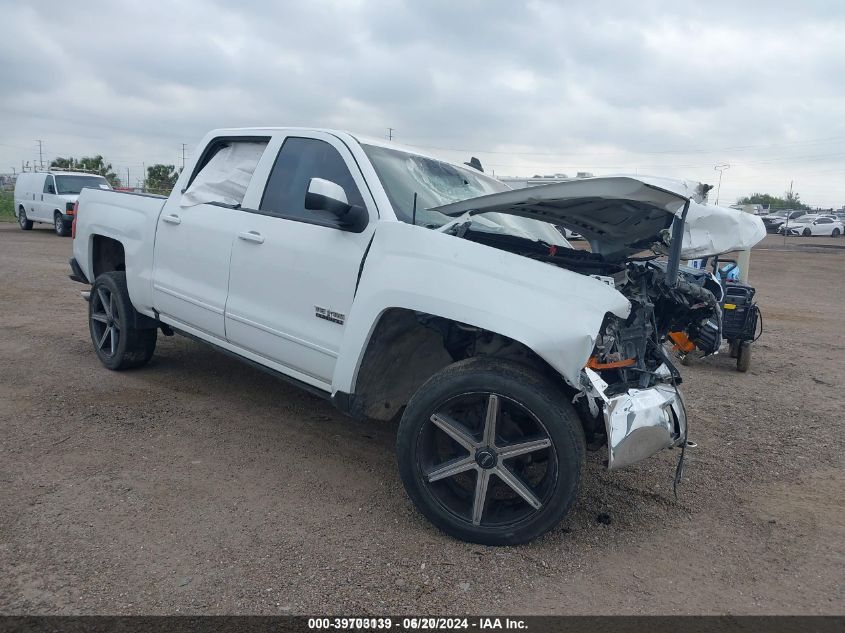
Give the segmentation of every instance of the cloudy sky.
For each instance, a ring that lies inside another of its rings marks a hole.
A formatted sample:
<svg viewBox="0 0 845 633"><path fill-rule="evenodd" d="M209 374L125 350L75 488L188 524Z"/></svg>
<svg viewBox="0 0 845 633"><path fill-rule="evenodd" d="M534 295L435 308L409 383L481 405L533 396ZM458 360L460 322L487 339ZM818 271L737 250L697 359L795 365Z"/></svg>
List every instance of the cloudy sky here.
<svg viewBox="0 0 845 633"><path fill-rule="evenodd" d="M0 173L38 159L38 139L42 140L45 161L57 156L100 153L134 183L146 162L181 163L182 142L189 157L203 133L215 127L278 125L333 127L383 137L392 126L396 139L453 160L476 156L497 175L525 175L590 171L598 175L623 172L688 177L716 184L715 164L730 164L721 186L721 203L756 190L780 194L791 184L810 205L845 205L845 3L836 0L791 2L608 2L424 1L297 1L68 2L0 0L0 78Z"/></svg>

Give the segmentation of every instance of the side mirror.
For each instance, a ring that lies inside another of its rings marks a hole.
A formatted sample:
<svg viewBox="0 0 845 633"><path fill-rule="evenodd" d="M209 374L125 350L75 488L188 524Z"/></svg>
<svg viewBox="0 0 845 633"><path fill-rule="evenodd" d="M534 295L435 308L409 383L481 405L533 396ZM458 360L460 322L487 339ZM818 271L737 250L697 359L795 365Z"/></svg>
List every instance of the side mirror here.
<svg viewBox="0 0 845 633"><path fill-rule="evenodd" d="M328 211L336 215L344 214L348 211L349 205L344 189L339 185L331 181L320 178L312 178L309 183L305 200L305 208L309 210L317 210Z"/></svg>
<svg viewBox="0 0 845 633"><path fill-rule="evenodd" d="M366 211L363 207L356 205L350 205L344 190L341 186L334 182L320 178L311 178L305 197L305 208L312 211L326 211L338 218L340 228L354 232L360 232L366 227L368 218Z"/></svg>

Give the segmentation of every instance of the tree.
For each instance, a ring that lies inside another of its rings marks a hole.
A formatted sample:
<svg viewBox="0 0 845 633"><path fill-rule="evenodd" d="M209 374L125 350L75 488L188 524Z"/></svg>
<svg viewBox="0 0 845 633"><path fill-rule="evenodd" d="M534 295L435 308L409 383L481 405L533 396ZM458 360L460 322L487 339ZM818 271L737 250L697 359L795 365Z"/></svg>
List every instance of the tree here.
<svg viewBox="0 0 845 633"><path fill-rule="evenodd" d="M179 175L179 171L173 165L155 164L147 167L147 173L146 186L148 191L164 195L169 195L174 186Z"/></svg>
<svg viewBox="0 0 845 633"><path fill-rule="evenodd" d="M51 162L51 168L82 171L99 174L106 178L113 187L120 187L120 181L113 169L111 164L106 163L102 155L97 155L92 157L83 157L78 160L72 157L66 158L58 157Z"/></svg>
<svg viewBox="0 0 845 633"><path fill-rule="evenodd" d="M768 205L771 210L784 209L810 210L810 206L805 204L800 201L800 196L798 193L786 192L783 197L774 196L769 194L755 193L749 196L738 199L737 204L755 204Z"/></svg>

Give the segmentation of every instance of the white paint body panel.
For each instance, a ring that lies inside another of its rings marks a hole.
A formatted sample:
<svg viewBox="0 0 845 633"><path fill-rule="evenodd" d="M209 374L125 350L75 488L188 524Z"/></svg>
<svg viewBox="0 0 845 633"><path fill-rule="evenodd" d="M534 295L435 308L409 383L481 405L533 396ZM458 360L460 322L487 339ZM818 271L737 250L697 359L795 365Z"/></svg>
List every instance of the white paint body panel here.
<svg viewBox="0 0 845 633"><path fill-rule="evenodd" d="M86 189L80 194L80 211L77 221L77 232L73 244L74 257L89 280L93 280L93 236L101 236L113 239L123 244L126 258L126 274L128 290L134 307L140 312L149 316L153 315L152 281L156 224L166 201L164 197L138 195L104 190Z"/></svg>
<svg viewBox="0 0 845 633"><path fill-rule="evenodd" d="M333 382L333 390L352 392L361 355L380 316L385 310L395 307L410 309L450 319L502 334L522 343L542 357L572 385L577 385L579 373L588 359L604 316L608 311L624 318L629 314L630 304L620 293L598 280L510 253L417 226L396 222L383 222L377 229L362 275L355 301L346 323L346 330Z"/></svg>

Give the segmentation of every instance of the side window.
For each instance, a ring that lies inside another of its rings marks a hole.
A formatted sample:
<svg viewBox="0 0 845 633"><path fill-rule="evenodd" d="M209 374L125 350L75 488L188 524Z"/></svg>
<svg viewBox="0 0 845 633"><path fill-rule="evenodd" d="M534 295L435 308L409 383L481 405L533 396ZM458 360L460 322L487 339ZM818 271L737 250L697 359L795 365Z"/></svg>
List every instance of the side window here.
<svg viewBox="0 0 845 633"><path fill-rule="evenodd" d="M819 224L829 224L833 222L831 219L827 218L820 218L818 221Z"/></svg>
<svg viewBox="0 0 845 633"><path fill-rule="evenodd" d="M47 175L45 179L43 190L43 193L54 194L55 192L54 180L52 175Z"/></svg>
<svg viewBox="0 0 845 633"><path fill-rule="evenodd" d="M320 178L336 183L342 187L350 204L364 206L363 199L343 159L336 149L323 140L295 137L286 139L278 155L270 175L260 206L260 210L275 213L291 219L299 219L310 221L317 219L324 219L328 222L334 221L334 216L325 212L306 210L305 205L305 197L309 183L312 178Z"/></svg>
<svg viewBox="0 0 845 633"><path fill-rule="evenodd" d="M256 167L267 145L267 140L227 140L223 139L212 144L203 159L204 162L181 197L180 207L188 207L206 203L216 203L232 206L239 206L242 202Z"/></svg>

